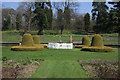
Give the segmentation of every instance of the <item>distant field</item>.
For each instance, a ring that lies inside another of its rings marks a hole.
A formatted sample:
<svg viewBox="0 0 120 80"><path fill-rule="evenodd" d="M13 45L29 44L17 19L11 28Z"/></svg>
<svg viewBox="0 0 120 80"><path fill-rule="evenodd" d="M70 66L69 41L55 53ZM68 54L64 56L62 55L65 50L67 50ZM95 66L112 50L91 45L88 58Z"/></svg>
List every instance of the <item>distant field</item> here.
<svg viewBox="0 0 120 80"><path fill-rule="evenodd" d="M5 43L17 43L22 41L22 37L23 33L18 31L2 31L2 42ZM44 30L45 35L40 35L40 39L41 43L55 42L59 42L60 34L59 34L55 31L50 30L46 30L45 32ZM91 37L95 34L89 34L89 35L81 33L82 34L74 33L71 31L64 31L63 35L61 36L61 40L64 42L69 42L70 39L70 35L74 36L73 37L73 41L78 42L80 42L81 41L83 36L87 36L86 35L90 37L91 40L93 38ZM119 44L117 43L118 41L118 34L116 33L114 34L101 34L103 37L104 42L105 40L105 44ZM30 32L32 35L36 35L37 33L37 31L32 31Z"/></svg>

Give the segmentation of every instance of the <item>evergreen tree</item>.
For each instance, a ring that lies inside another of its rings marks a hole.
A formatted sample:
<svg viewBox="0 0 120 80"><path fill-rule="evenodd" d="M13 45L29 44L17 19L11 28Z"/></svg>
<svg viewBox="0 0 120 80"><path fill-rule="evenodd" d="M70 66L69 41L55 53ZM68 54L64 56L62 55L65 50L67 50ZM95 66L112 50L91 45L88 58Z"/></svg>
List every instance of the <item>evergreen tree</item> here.
<svg viewBox="0 0 120 80"><path fill-rule="evenodd" d="M93 5L92 14L92 19L95 20L96 20L96 24L93 28L96 33L105 32L107 31L105 29L107 28L108 20L108 14L107 9L108 11L108 5L107 7L106 2L93 2L92 7Z"/></svg>
<svg viewBox="0 0 120 80"><path fill-rule="evenodd" d="M117 13L116 9L111 9L109 15L109 20L108 27L107 31L111 33L116 32L114 31L118 31L117 30L118 25L117 27L118 21Z"/></svg>
<svg viewBox="0 0 120 80"><path fill-rule="evenodd" d="M90 29L90 14L88 13L86 13L84 17L85 30L87 33Z"/></svg>
<svg viewBox="0 0 120 80"><path fill-rule="evenodd" d="M45 10L48 22L48 26L47 29L51 29L52 27L52 23L53 13L51 7L50 9L46 7Z"/></svg>
<svg viewBox="0 0 120 80"><path fill-rule="evenodd" d="M43 30L48 27L49 23L50 24L52 23L47 21L49 20L50 22L50 17L49 19L46 17L50 16L46 14L46 10L45 7L50 7L51 9L51 3L49 2L35 2L35 11L36 15L35 18L37 21L39 29L38 34L39 35L43 34ZM51 15L52 15L52 14L51 13Z"/></svg>
<svg viewBox="0 0 120 80"><path fill-rule="evenodd" d="M118 19L117 21L120 21L120 1L116 2L114 2L114 0L111 2L108 3L113 5L113 7L117 10L115 11ZM118 22L115 26L117 25L116 31L119 32L120 30L120 22Z"/></svg>
<svg viewBox="0 0 120 80"><path fill-rule="evenodd" d="M63 21L63 11L60 9L58 9L57 18L57 24L58 26L61 30L61 34L63 34L63 28L64 30Z"/></svg>

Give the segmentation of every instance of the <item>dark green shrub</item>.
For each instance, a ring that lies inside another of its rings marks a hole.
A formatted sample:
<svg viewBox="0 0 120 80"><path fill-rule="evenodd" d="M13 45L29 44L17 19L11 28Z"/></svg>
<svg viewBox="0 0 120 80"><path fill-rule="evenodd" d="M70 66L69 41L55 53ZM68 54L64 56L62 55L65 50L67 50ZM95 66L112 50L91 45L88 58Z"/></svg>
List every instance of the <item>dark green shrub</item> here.
<svg viewBox="0 0 120 80"><path fill-rule="evenodd" d="M2 61L7 61L8 60L7 57L2 57Z"/></svg>

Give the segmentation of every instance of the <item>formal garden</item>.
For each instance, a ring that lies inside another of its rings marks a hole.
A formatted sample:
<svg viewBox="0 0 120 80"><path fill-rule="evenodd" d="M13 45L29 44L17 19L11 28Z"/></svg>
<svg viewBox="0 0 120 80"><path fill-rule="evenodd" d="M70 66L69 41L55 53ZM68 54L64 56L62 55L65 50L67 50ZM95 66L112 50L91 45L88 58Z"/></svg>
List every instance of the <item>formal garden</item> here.
<svg viewBox="0 0 120 80"><path fill-rule="evenodd" d="M70 34L68 37L68 39L63 40L62 38L66 37L64 34L61 38L61 39L67 43L70 43L70 35L72 35L74 40L72 41L76 41L77 40L82 42L83 43L73 45L73 49L49 49L47 44L41 44L42 38L44 38L43 41L45 43L44 40L45 38L48 39L47 36L56 37L56 39L50 41L57 42L59 42L59 36L61 35L41 35L39 36L32 32L29 35L28 33L23 35L23 37L21 36L19 32L16 32L17 37L16 35L12 33L16 33L13 31L5 31L7 32L3 32L3 38L2 38L5 42L5 37L6 35L11 41L7 43L14 42L23 42L17 46L4 46L2 47L3 67L3 71L5 71L3 75L3 77L8 78L96 78L102 78L109 77L115 78L119 75L117 73L118 65L118 48L107 47L103 44L109 45L107 44L114 45L118 44L114 39L114 43L111 43L112 38L116 39L117 41L118 37L118 34L101 34L103 35L103 39L102 38L99 34L95 35L97 34L82 35ZM108 38L104 38L104 36L108 36ZM9 37L13 36L11 37L15 39L13 39L9 38ZM98 40L99 41L94 41L94 40ZM95 39L95 37L97 38L99 39ZM13 40L17 39L16 40L16 41ZM10 41L8 40L6 40L6 41ZM103 40L104 40L103 43L102 40ZM101 44L98 43L100 43L101 41Z"/></svg>
<svg viewBox="0 0 120 80"><path fill-rule="evenodd" d="M119 34L120 28L120 23L118 22L120 19L119 14L120 16L120 10L119 6L120 2L96 2L96 0L92 2L71 2L67 1L59 2L54 2L50 1L46 2L45 1L41 2L2 2L2 16L2 25L0 25L2 27L0 33L1 37L0 46L2 54L0 57L2 64L2 78L12 79L40 79L46 78L49 79L67 79L65 78L72 79L74 78L79 79L98 79L113 78L118 79L120 75L119 72L119 53L118 53L120 45L119 39L120 33Z"/></svg>

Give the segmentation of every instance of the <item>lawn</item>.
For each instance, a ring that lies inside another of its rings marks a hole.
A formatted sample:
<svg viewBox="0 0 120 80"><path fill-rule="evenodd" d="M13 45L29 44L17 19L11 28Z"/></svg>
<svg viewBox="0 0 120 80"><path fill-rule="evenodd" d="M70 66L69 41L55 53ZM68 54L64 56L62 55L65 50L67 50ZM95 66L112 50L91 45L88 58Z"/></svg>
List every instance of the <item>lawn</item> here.
<svg viewBox="0 0 120 80"><path fill-rule="evenodd" d="M15 31L2 31L2 42L5 43L17 43L22 41L22 38L23 32ZM55 42L59 42L59 38L60 34L55 34L55 31L50 30L46 30L44 31L45 35L41 35L40 38L41 43ZM66 29L61 37L61 40L64 42L69 42L70 40L70 35L74 36L73 37L73 41L82 41L82 37L87 35L88 36L89 36L91 40L94 34L88 34L90 35L84 34L77 34L73 32L73 33L70 31L66 31ZM118 44L118 34L116 33L114 34L100 34L103 36L103 40L106 41L108 41L104 43L107 44ZM36 35L37 33L37 31L32 31L30 32L32 35ZM55 35L50 35L53 34Z"/></svg>
<svg viewBox="0 0 120 80"><path fill-rule="evenodd" d="M118 58L118 49L115 49L115 52L90 52L80 51L80 49L75 48L71 50L65 50L49 49L45 49L42 51L12 51L11 52L10 47L2 47L2 56L4 57L8 57L6 58L10 60L12 59L17 60L21 60L21 59L25 60L30 59L44 59L44 62L43 63L36 71L31 77L32 78L88 78L88 76L82 68L80 64L79 66L78 60L90 60L94 59L111 60L117 60Z"/></svg>

